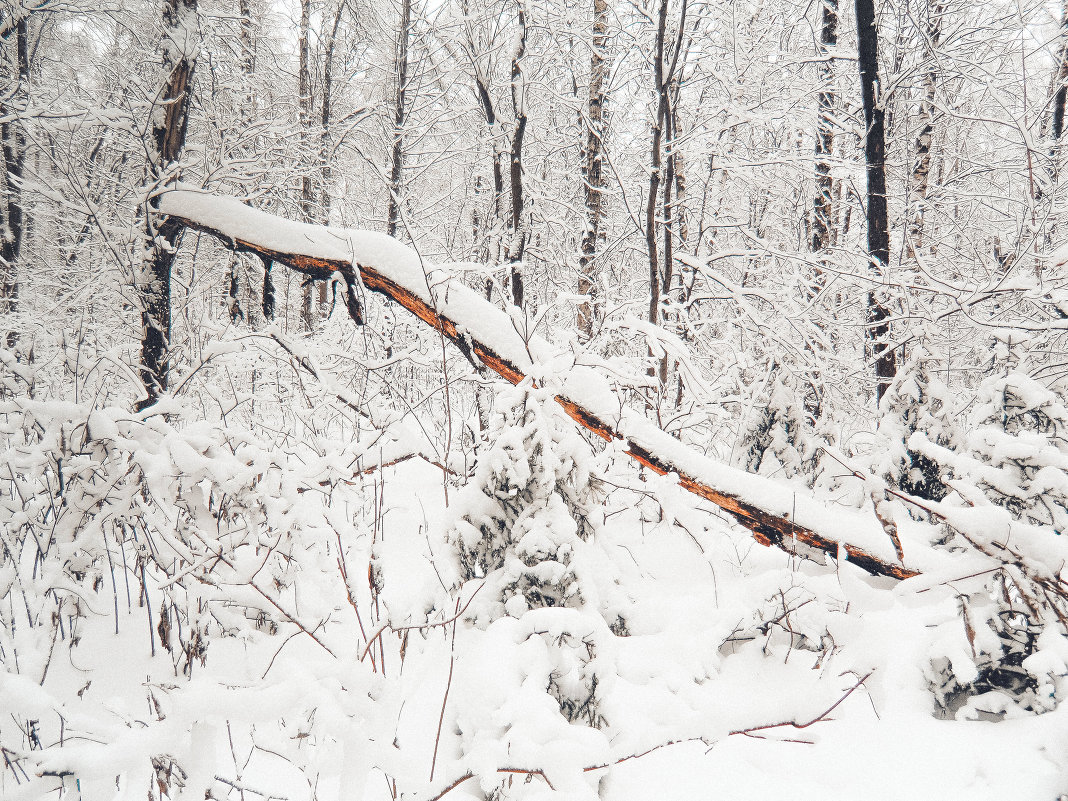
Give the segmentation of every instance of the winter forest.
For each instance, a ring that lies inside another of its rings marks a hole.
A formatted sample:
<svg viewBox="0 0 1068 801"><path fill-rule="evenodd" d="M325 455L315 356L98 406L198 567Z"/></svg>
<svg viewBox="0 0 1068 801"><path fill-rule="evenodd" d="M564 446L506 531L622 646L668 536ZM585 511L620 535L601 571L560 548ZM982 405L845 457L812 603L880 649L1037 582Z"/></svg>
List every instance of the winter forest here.
<svg viewBox="0 0 1068 801"><path fill-rule="evenodd" d="M586 799L1068 799L1068 76L1068 3L1033 0L0 0L0 799L260 801Z"/></svg>

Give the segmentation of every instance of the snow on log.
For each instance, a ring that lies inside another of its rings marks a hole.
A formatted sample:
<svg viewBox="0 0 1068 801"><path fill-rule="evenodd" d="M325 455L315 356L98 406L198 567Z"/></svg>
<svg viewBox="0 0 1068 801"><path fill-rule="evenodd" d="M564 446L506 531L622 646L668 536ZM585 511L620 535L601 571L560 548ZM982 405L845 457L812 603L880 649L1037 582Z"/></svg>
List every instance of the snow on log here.
<svg viewBox="0 0 1068 801"><path fill-rule="evenodd" d="M394 300L456 344L470 358L474 358L514 385L530 376L557 389L556 400L572 419L607 441L621 441L627 455L660 474L677 474L680 486L720 507L749 530L759 543L817 561L845 558L872 574L904 580L921 572L898 561L893 546L875 518L850 509L825 505L790 488L711 460L665 433L640 414L626 407L597 369L576 363L576 356L536 336L522 333L523 321L492 305L452 274L424 261L417 252L386 234L297 223L249 207L235 198L182 188L162 192L159 198L160 212L219 239L235 250L257 254L317 279L328 279L338 272L352 289L361 286Z"/></svg>

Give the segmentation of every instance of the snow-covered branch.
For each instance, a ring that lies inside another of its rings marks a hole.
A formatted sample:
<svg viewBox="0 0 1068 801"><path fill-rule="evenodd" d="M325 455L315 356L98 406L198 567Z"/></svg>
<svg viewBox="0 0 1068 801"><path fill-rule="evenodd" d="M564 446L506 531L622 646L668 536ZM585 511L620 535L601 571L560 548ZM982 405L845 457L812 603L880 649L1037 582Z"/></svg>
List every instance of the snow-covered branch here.
<svg viewBox="0 0 1068 801"><path fill-rule="evenodd" d="M873 574L902 579L919 574L918 566L905 566L896 560L894 550L877 520L851 510L832 508L771 481L721 464L693 451L623 404L602 374L536 336L523 337L515 320L444 271L424 262L416 252L389 236L379 233L297 223L253 209L233 198L177 188L159 196L159 211L183 224L219 238L236 250L254 253L322 281L340 273L354 296L363 287L395 301L450 339L469 358L478 361L515 385L530 377L553 388L557 401L569 417L608 442L619 442L628 456L661 475L676 474L682 487L723 509L751 532L757 541L809 559L848 559Z"/></svg>

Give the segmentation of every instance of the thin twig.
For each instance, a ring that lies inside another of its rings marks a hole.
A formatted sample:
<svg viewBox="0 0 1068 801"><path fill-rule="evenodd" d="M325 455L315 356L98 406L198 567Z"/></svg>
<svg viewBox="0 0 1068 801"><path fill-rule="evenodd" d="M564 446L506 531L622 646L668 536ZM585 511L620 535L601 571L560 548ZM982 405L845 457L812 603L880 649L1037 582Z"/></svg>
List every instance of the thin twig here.
<svg viewBox="0 0 1068 801"><path fill-rule="evenodd" d="M423 630L438 627L443 627L455 621L464 614L480 590L486 585L484 581L473 593L462 609L459 609L454 616L446 620L433 623L420 624L407 626L393 627L387 622L381 625L372 635L360 657L360 661L363 661L371 647L384 631L389 630L394 633L417 629Z"/></svg>
<svg viewBox="0 0 1068 801"><path fill-rule="evenodd" d="M866 682L874 672L873 669L860 679L829 707L814 718L805 722L787 721L731 731L728 735L742 735L765 739L753 733L781 727L790 727L796 729L805 729L817 723L826 721L828 715L846 700L849 696ZM705 738L695 737L664 742L643 751L622 757L610 762L584 767L582 773L608 769L628 761L640 758L665 747L692 742L708 743ZM426 801L438 801L462 783L474 777L474 772L469 771L453 781ZM543 770L513 767L496 768L497 773L537 775L550 782ZM785 740L804 744L813 744L810 740Z"/></svg>

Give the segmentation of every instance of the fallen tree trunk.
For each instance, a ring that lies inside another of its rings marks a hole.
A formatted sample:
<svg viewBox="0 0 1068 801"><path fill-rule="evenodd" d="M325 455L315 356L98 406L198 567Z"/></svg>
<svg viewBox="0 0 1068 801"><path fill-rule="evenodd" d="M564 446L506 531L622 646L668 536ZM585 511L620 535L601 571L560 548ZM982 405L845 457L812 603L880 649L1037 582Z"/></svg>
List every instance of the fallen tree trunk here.
<svg viewBox="0 0 1068 801"><path fill-rule="evenodd" d="M898 562L887 536L874 518L849 509L831 508L779 484L718 463L687 447L623 404L600 373L588 366L577 365L572 354L567 365L557 366L565 356L539 337L521 334L524 321L493 306L449 274L426 265L416 252L385 234L295 223L251 208L233 198L177 188L160 195L160 212L225 242L229 247L286 265L314 279L325 280L339 274L348 288L350 314L359 319L361 286L397 302L452 341L468 358L475 359L514 385L530 376L557 389L556 400L571 418L606 441L620 441L627 455L661 475L677 474L680 486L720 507L751 532L758 542L815 561L848 560L872 574L904 580L921 572Z"/></svg>

